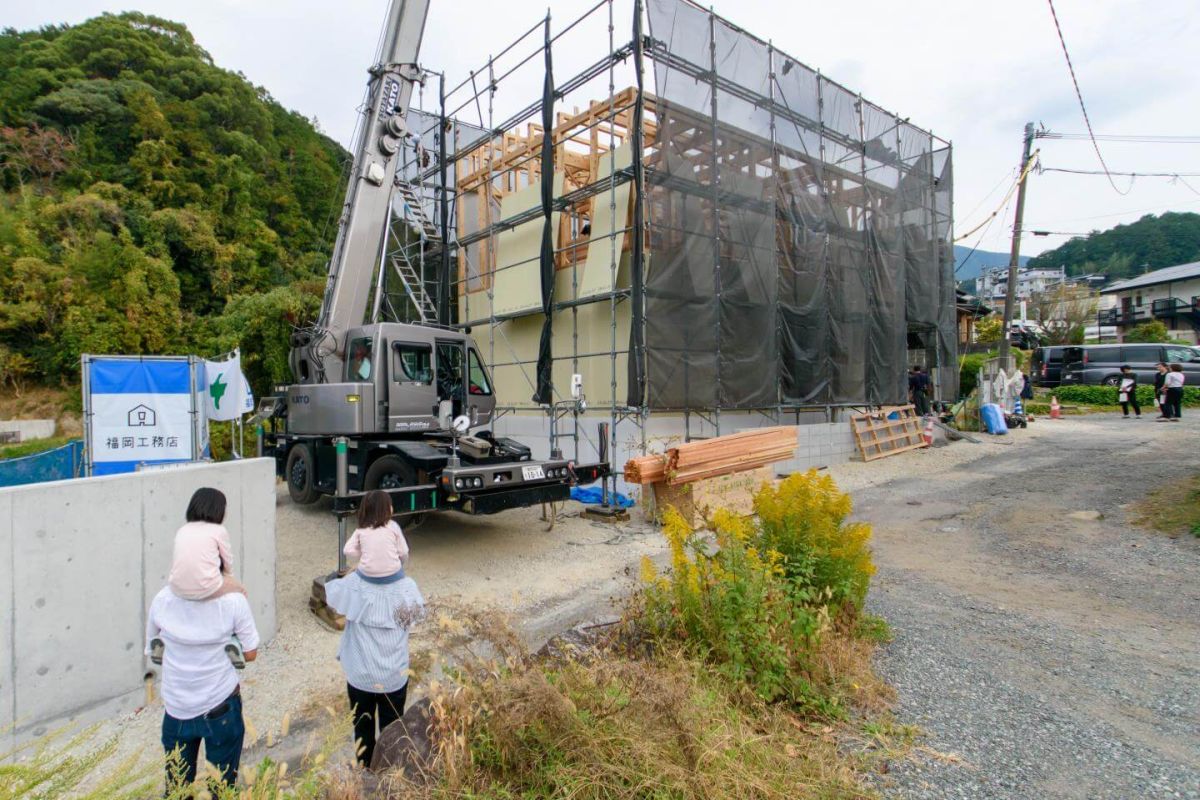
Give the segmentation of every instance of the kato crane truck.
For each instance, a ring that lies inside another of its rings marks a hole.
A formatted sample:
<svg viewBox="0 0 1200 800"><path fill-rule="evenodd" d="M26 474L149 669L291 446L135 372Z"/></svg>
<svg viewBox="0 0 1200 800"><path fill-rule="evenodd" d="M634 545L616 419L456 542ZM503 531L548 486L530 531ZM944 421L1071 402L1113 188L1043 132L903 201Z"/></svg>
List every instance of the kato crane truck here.
<svg viewBox="0 0 1200 800"><path fill-rule="evenodd" d="M289 362L294 382L261 401L256 417L263 427L263 455L272 456L294 502L313 503L320 495L335 495L334 513L346 514L365 490L387 490L398 516L448 510L479 514L565 500L574 482L589 483L608 474L608 464L574 465L554 451L550 460L535 459L525 444L489 433L497 404L488 370L470 334L439 318L420 274L402 259L389 264L386 242L394 203L403 202L414 237L429 247L449 246L398 170L401 150L411 138L405 122L414 87L424 75L416 63L430 0L391 0L375 65L370 70L366 102L354 144L353 163L332 256L321 311L315 323L292 333ZM402 281L417 322L387 320L387 304L379 302L386 268Z"/></svg>

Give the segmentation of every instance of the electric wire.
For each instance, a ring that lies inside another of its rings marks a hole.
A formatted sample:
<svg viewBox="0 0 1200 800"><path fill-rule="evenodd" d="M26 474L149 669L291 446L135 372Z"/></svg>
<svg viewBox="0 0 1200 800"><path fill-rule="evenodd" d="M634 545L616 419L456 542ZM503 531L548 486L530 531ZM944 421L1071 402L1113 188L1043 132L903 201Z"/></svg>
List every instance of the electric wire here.
<svg viewBox="0 0 1200 800"><path fill-rule="evenodd" d="M1040 166L1037 169L1038 173L1053 172L1086 175L1103 175L1107 174L1132 177L1157 177L1176 178L1191 177L1195 178L1200 177L1200 173L1160 172L1106 172L1098 170L1084 170L1068 168L1059 168Z"/></svg>
<svg viewBox="0 0 1200 800"><path fill-rule="evenodd" d="M954 241L961 241L970 237L976 232L985 226L990 224L1006 205L1019 185L1027 179L1037 162L1040 150L1032 152L1021 174L1013 183L998 207L986 218L979 224L960 236L956 237Z"/></svg>
<svg viewBox="0 0 1200 800"><path fill-rule="evenodd" d="M1092 127L1075 72L1052 0L1047 0L1053 19L1061 46L1064 54L1088 133L1100 163L1107 175L1109 171L1101 152ZM1110 173L1108 178L1113 190L1122 195L1127 195L1132 189L1132 181L1129 189L1125 191L1120 191Z"/></svg>
<svg viewBox="0 0 1200 800"><path fill-rule="evenodd" d="M955 268L955 275L966 265L981 245L987 238L992 223L996 219L998 215L993 215L988 221L983 231L973 247ZM1006 213L1012 201L1011 192L1007 201L1000 209L1001 213Z"/></svg>
<svg viewBox="0 0 1200 800"><path fill-rule="evenodd" d="M1200 136L1149 135L1133 135L1099 134L1094 135L1071 133L1062 133L1047 131L1041 131L1034 135L1038 138L1061 140L1091 140L1124 143L1184 144L1200 144Z"/></svg>

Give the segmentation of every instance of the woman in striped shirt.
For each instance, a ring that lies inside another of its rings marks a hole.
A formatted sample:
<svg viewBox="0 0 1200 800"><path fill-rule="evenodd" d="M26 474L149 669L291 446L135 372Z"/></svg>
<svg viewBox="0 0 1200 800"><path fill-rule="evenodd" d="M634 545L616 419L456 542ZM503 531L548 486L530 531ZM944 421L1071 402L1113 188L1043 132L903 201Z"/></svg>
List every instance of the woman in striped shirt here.
<svg viewBox="0 0 1200 800"><path fill-rule="evenodd" d="M358 569L341 578L328 582L325 587L327 604L347 619L339 645L338 656L346 676L348 694L353 713L353 723L357 756L361 765L370 767L378 733L403 715L407 691L409 659L409 627L424 614L424 601L415 582L401 569L393 574L382 576L370 576ZM360 520L360 527L383 528L391 517L390 500L386 507L386 519ZM364 499L363 510L375 511L379 504L367 504Z"/></svg>

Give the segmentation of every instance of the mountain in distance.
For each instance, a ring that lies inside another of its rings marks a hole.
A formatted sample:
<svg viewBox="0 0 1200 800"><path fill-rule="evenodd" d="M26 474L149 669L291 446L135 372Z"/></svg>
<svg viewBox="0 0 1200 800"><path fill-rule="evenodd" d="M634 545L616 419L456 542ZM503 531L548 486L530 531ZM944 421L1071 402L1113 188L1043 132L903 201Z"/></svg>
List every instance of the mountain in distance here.
<svg viewBox="0 0 1200 800"><path fill-rule="evenodd" d="M961 245L954 245L955 269L955 278L957 282L974 281L986 267L1007 266L1010 259L1010 253L978 250L972 252L972 248ZM1031 260L1031 256L1020 256L1020 263L1023 267Z"/></svg>
<svg viewBox="0 0 1200 800"><path fill-rule="evenodd" d="M1085 236L1075 237L1056 248L1045 252L1030 260L1033 267L1065 267L1069 275L1100 273L1112 280L1124 279L1153 270L1200 261L1200 214L1188 212L1166 212L1156 216L1150 213L1131 223L1117 225L1105 231L1094 231Z"/></svg>

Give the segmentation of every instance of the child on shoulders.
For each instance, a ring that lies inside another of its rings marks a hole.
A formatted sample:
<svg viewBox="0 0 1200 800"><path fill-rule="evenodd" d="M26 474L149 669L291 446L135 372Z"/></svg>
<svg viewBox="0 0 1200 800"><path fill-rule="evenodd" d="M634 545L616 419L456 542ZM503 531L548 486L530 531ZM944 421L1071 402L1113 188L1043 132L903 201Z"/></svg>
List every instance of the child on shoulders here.
<svg viewBox="0 0 1200 800"><path fill-rule="evenodd" d="M385 491L373 490L365 495L358 511L358 527L345 544L343 551L347 558L358 560L357 571L367 578L377 578L403 577L403 566L409 555L409 549L401 528L392 518L393 510L390 497Z"/></svg>

